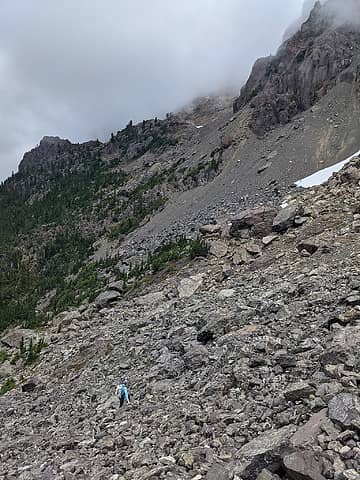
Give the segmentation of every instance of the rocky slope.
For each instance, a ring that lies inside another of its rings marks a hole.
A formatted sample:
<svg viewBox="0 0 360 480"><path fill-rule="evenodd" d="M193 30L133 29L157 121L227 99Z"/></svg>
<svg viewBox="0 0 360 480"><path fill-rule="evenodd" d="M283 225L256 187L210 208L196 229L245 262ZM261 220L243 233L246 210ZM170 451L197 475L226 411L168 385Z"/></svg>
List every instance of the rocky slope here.
<svg viewBox="0 0 360 480"><path fill-rule="evenodd" d="M233 111L230 97L206 97L180 112L132 125L112 135L107 143L96 141L76 145L56 137L46 137L22 160L18 173L0 186L0 470L0 479L193 480L359 480L360 462L359 348L360 344L360 246L360 159L356 159L324 186L306 191L293 189L294 181L349 156L360 148L360 105L358 71L360 37L352 25L335 23L327 8L341 2L332 0L324 6L317 4L302 30L284 44L275 57L258 62ZM121 411L114 395L115 384L128 377L132 403ZM281 209L285 196L288 206Z"/></svg>
<svg viewBox="0 0 360 480"><path fill-rule="evenodd" d="M1 377L13 377L16 386L0 399L0 425L2 436L0 451L0 479L179 479L235 480L358 479L360 468L360 407L359 402L360 290L359 265L360 159L356 159L326 185L303 192L294 192L285 209L263 207L242 213L231 224L202 226L201 231L210 245L209 257L184 266L174 273L161 278L124 299L114 298L59 315L44 333L47 345L32 367L21 366L21 358L13 365L7 361L2 364ZM132 403L121 411L113 394L115 384L123 377L129 378ZM1 342L9 357L18 351L20 338L35 335L31 332L14 330L2 337Z"/></svg>

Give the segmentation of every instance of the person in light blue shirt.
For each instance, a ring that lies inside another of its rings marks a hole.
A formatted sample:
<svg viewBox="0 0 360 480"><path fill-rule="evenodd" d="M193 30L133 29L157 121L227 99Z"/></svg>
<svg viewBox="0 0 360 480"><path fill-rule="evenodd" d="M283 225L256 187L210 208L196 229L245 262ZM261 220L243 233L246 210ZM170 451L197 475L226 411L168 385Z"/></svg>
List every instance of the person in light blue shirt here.
<svg viewBox="0 0 360 480"><path fill-rule="evenodd" d="M125 401L128 403L130 403L130 397L127 386L127 382L125 381L121 384L117 385L115 392L115 394L119 399L120 403L120 407L122 407Z"/></svg>

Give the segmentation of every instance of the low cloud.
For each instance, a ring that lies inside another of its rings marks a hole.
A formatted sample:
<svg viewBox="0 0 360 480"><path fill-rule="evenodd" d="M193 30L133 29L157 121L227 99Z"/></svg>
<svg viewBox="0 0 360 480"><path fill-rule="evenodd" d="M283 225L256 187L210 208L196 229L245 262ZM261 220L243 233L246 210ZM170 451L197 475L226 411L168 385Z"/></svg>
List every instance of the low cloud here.
<svg viewBox="0 0 360 480"><path fill-rule="evenodd" d="M57 2L46 0L2 0L0 6L0 106L2 114L0 118L0 180L16 169L24 151L32 147L45 135L59 135L75 141L82 141L92 138L106 139L111 132L122 128L130 118L136 121L174 111L198 96L229 85L238 87L247 76L253 62L257 57L274 53L281 42L284 29L301 14L302 0L224 0L221 4L216 0L184 0L180 2L165 0L64 0Z"/></svg>
<svg viewBox="0 0 360 480"><path fill-rule="evenodd" d="M359 29L360 25L360 0L342 0L341 2L338 0L329 0L326 4L329 11L334 17L335 24L339 25L348 24Z"/></svg>

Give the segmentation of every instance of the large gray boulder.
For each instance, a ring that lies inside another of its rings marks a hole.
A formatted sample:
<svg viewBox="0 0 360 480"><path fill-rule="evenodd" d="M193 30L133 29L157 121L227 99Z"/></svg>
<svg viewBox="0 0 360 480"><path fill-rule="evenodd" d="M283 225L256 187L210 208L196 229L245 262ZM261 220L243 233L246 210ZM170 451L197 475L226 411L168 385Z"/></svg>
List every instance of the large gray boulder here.
<svg viewBox="0 0 360 480"><path fill-rule="evenodd" d="M108 290L98 294L100 295L96 298L95 303L98 308L104 308L108 306L117 300L121 295L118 291L114 290Z"/></svg>
<svg viewBox="0 0 360 480"><path fill-rule="evenodd" d="M355 428L360 430L360 400L358 396L354 394L348 393L341 393L333 398L329 403L329 418L333 421L339 424L344 428Z"/></svg>
<svg viewBox="0 0 360 480"><path fill-rule="evenodd" d="M315 444L318 436L321 432L322 425L326 424L329 420L327 416L327 409L325 408L319 412L315 413L308 421L307 423L298 429L298 430L292 438L291 441L292 446L297 448L301 448Z"/></svg>
<svg viewBox="0 0 360 480"><path fill-rule="evenodd" d="M349 325L344 328L338 329L335 333L332 341L327 346L326 350L320 357L320 362L324 365L337 365L349 363L353 364L357 370L360 366L360 359L359 355L360 345L360 325Z"/></svg>
<svg viewBox="0 0 360 480"><path fill-rule="evenodd" d="M320 458L315 456L314 452L310 451L296 452L285 456L283 461L288 477L293 480L325 480L325 478L322 474L322 463Z"/></svg>
<svg viewBox="0 0 360 480"><path fill-rule="evenodd" d="M235 468L235 473L243 480L254 480L260 472L265 468L271 469L272 466L280 464L283 456L291 452L290 440L296 431L295 425L289 425L277 430L272 430L260 435L242 447L239 451L237 455L240 459L239 465Z"/></svg>
<svg viewBox="0 0 360 480"><path fill-rule="evenodd" d="M0 339L0 343L9 348L15 349L19 349L22 342L23 341L25 345L28 345L31 340L35 343L40 340L40 336L34 331L29 329L19 328L15 328L9 330L6 335L5 335Z"/></svg>
<svg viewBox="0 0 360 480"><path fill-rule="evenodd" d="M283 232L292 227L295 226L295 221L296 217L301 216L304 212L303 207L296 204L293 204L279 210L278 214L276 216L273 221L272 227L273 231L280 233Z"/></svg>
<svg viewBox="0 0 360 480"><path fill-rule="evenodd" d="M204 279L204 278L203 274L198 274L181 280L179 286L178 284L178 289L179 297L182 298L188 298L192 296L197 290L199 290L203 283Z"/></svg>
<svg viewBox="0 0 360 480"><path fill-rule="evenodd" d="M230 234L233 237L241 237L246 231L250 231L252 235L258 238L264 237L270 234L272 229L272 224L277 212L277 210L272 206L261 206L256 208L248 209L242 212L235 218L231 221Z"/></svg>
<svg viewBox="0 0 360 480"><path fill-rule="evenodd" d="M286 400L291 401L295 401L300 400L304 398L308 398L311 394L315 393L316 389L307 383L302 381L291 385L289 387L284 393L284 396Z"/></svg>
<svg viewBox="0 0 360 480"><path fill-rule="evenodd" d="M207 224L209 225L204 225L199 228L200 233L204 235L213 235L221 233L222 227L220 224Z"/></svg>

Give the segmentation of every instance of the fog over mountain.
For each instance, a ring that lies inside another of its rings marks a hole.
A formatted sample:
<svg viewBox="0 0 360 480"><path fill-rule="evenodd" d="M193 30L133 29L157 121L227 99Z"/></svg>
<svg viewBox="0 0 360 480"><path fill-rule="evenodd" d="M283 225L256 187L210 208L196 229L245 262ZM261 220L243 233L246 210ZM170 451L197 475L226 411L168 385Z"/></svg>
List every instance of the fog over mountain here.
<svg viewBox="0 0 360 480"><path fill-rule="evenodd" d="M253 62L257 57L274 52L280 43L286 28L301 14L303 0L225 0L220 4L214 0L184 0L180 2L138 0L134 2L130 0L64 0L58 3L45 0L2 0L0 7L0 103L2 115L0 121L0 178L3 179L16 169L24 151L35 145L43 135L59 135L78 142L97 137L104 140L111 131L121 129L130 118L136 121L144 118L163 115L184 105L195 97L229 85L238 88L248 74Z"/></svg>

